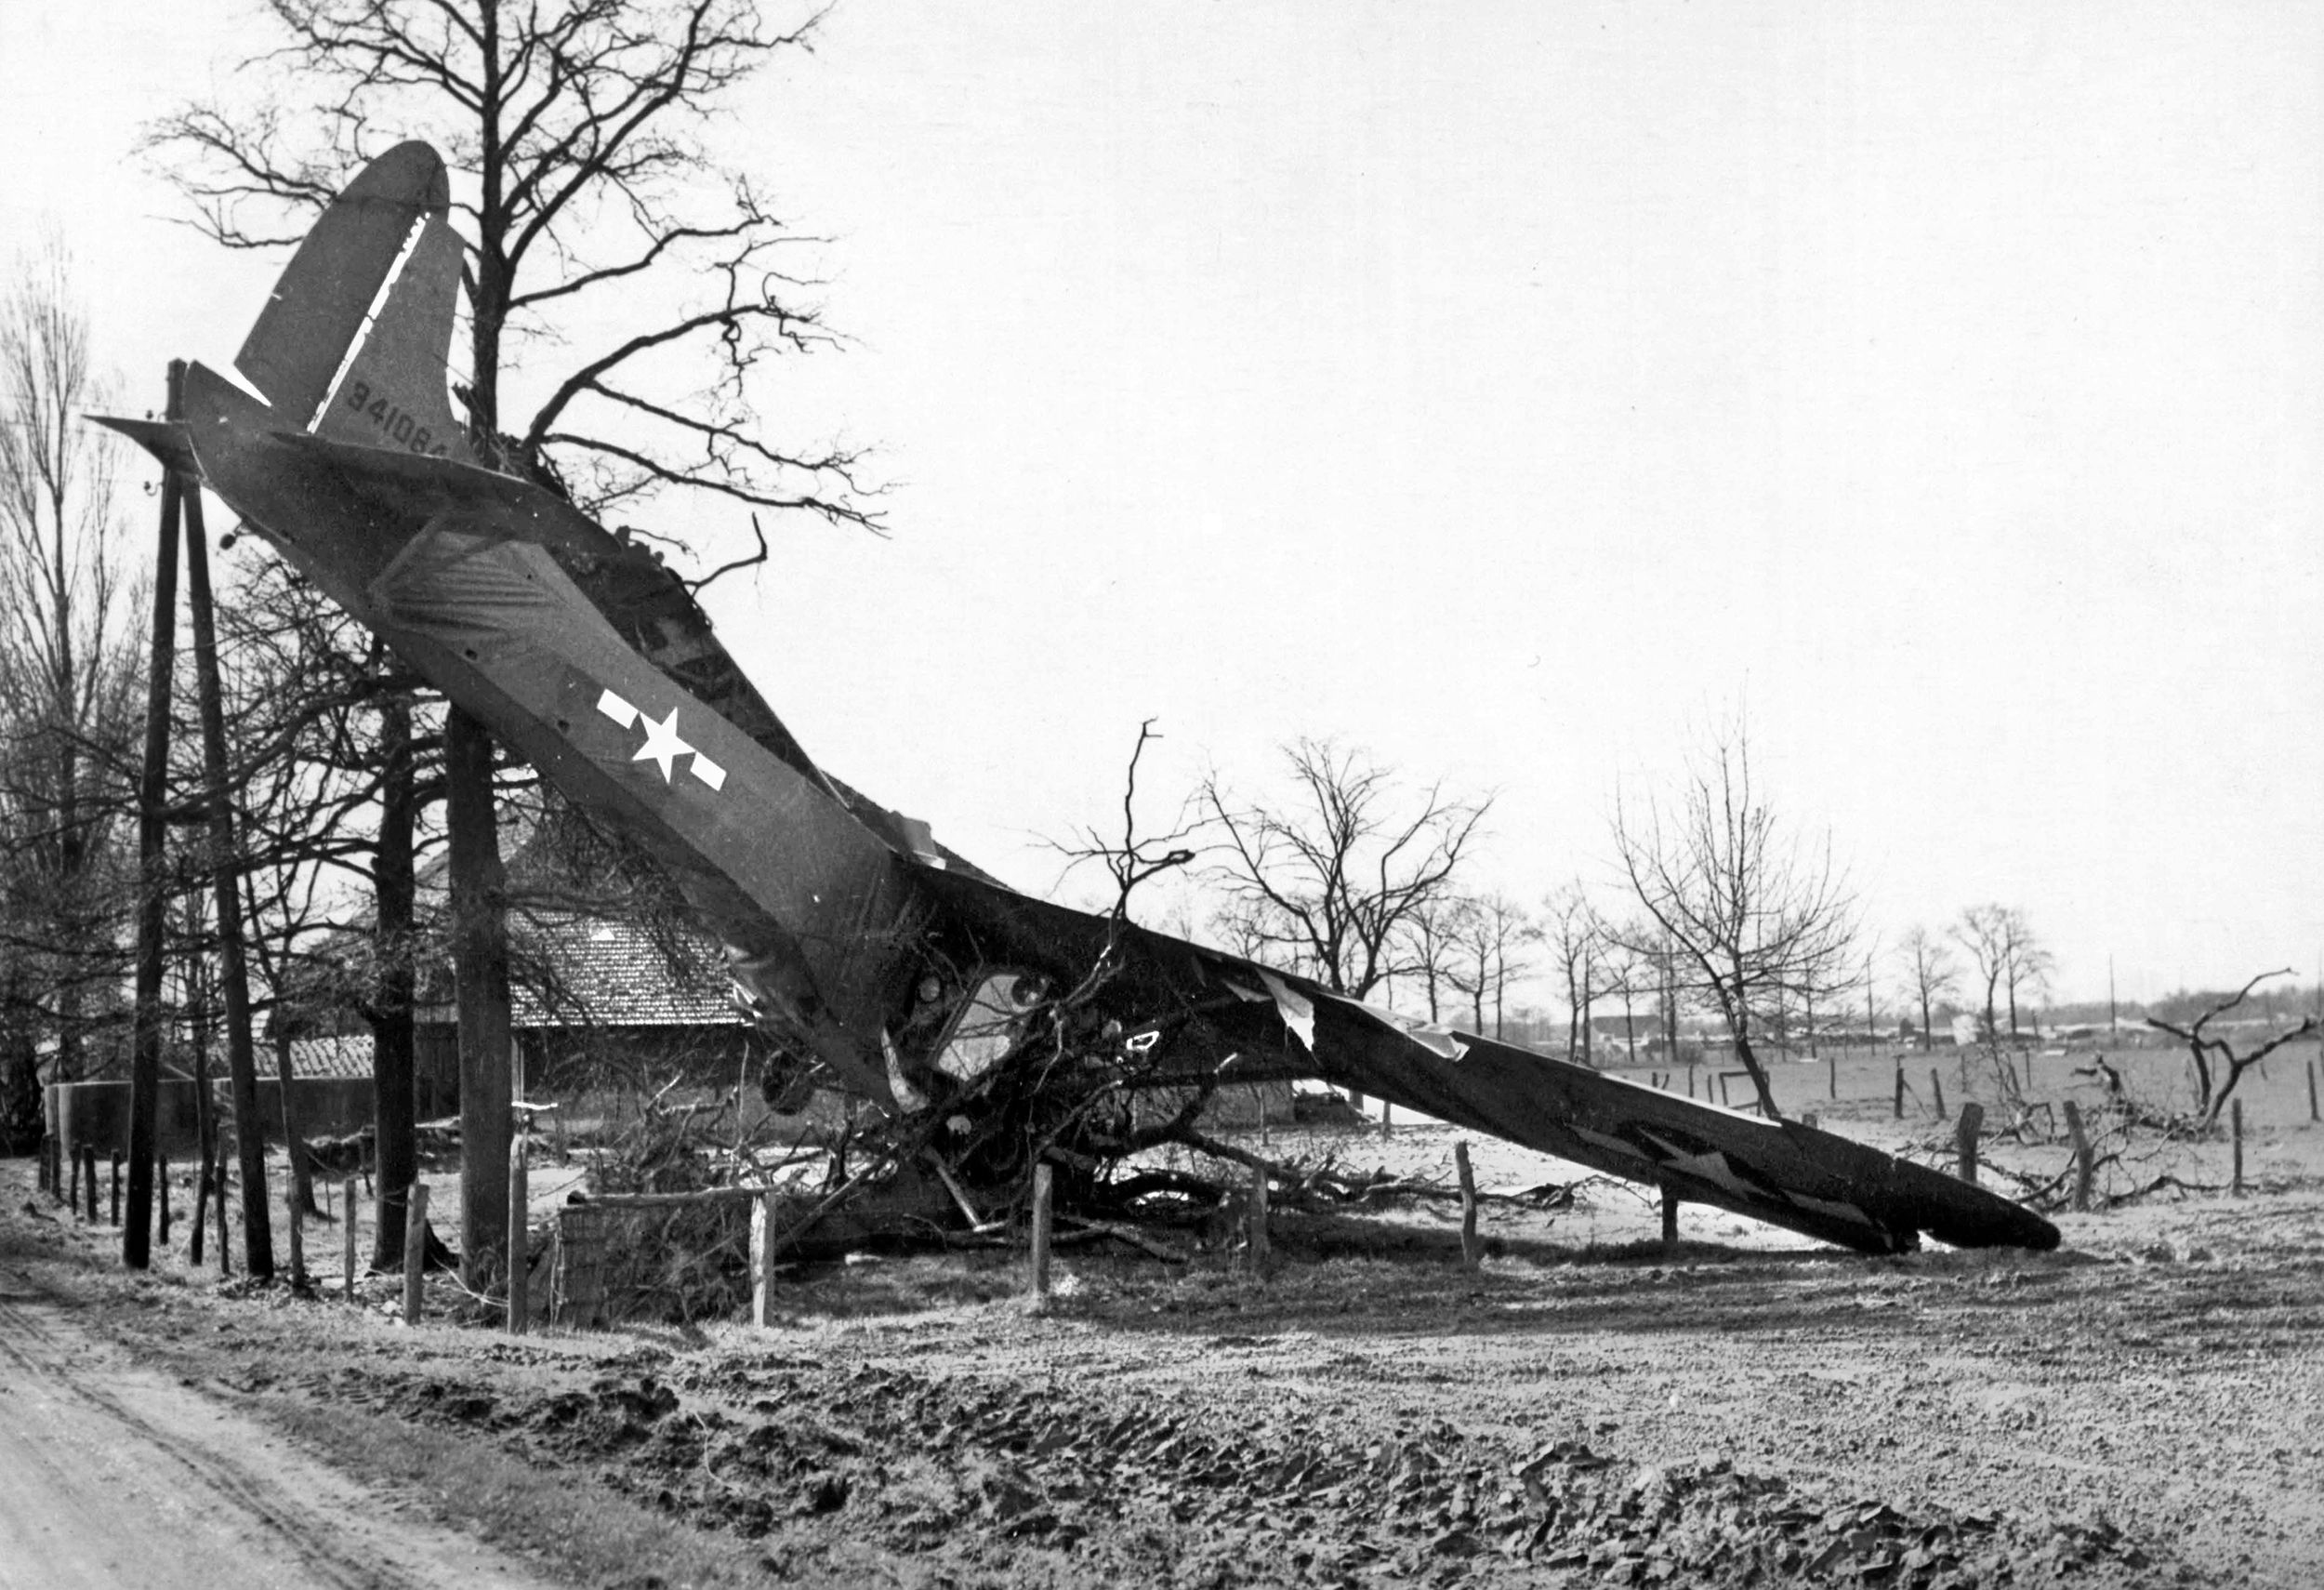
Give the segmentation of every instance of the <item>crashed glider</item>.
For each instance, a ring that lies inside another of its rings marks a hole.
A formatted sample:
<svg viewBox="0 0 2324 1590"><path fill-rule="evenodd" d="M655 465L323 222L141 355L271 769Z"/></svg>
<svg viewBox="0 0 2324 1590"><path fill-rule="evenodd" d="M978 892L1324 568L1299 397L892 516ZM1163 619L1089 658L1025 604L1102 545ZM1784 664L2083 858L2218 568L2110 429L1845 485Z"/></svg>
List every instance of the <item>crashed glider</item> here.
<svg viewBox="0 0 2324 1590"><path fill-rule="evenodd" d="M461 264L441 157L413 141L371 164L323 215L286 270L234 363L251 391L196 364L188 372L178 422L109 421L202 483L413 667L588 811L628 832L666 868L726 950L739 997L789 1055L892 1109L937 1107L1000 1053L1043 988L1072 985L1108 944L1109 922L1014 892L818 767L732 660L687 588L645 550L606 531L542 484L483 466L449 404L446 368ZM1127 1051L1187 1076L1215 1075L1235 1056L1284 1056L1297 1071L1605 1173L1855 1250L1894 1252L1929 1234L1951 1245L2055 1246L2053 1226L1994 1194L1816 1129L1699 1104L1472 1034L1425 1027L1242 959L1132 927L1118 941L1119 969L1097 996Z"/></svg>

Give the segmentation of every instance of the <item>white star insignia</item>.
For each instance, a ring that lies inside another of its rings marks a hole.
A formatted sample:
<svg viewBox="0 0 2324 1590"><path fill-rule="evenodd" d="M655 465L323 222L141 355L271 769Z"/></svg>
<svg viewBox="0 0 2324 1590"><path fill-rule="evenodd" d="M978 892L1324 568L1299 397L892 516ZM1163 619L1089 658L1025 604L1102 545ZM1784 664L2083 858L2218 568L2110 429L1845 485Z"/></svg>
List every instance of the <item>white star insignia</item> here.
<svg viewBox="0 0 2324 1590"><path fill-rule="evenodd" d="M653 760L658 764L667 784L672 779L674 758L691 754L694 749L679 736L676 730L679 710L674 707L666 719L657 722L649 716L640 715L648 734L643 745L631 755L632 762Z"/></svg>
<svg viewBox="0 0 2324 1590"><path fill-rule="evenodd" d="M1675 1146L1649 1132L1648 1135L1664 1156L1662 1162L1670 1168L1694 1176L1742 1198L1763 1199L1767 1195L1736 1174L1725 1153L1716 1148L1698 1154L1684 1153Z"/></svg>
<svg viewBox="0 0 2324 1590"><path fill-rule="evenodd" d="M631 756L631 762L653 761L658 765L667 785L674 779L676 759L688 756L693 775L714 791L721 789L726 776L725 770L679 735L677 726L680 709L674 707L666 719L656 721L609 688L601 693L598 707L601 713L627 729L644 724L646 740Z"/></svg>

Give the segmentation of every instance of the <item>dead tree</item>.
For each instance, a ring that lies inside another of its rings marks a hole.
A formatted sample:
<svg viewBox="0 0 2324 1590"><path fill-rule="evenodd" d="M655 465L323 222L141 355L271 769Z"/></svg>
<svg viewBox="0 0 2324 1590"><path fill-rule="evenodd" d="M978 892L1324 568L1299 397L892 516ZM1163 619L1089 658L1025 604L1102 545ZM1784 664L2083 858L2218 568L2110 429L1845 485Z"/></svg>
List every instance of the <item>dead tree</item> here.
<svg viewBox="0 0 2324 1590"><path fill-rule="evenodd" d="M1697 996L1718 1012L1768 1119L1780 1117L1753 1036L1774 1010L1788 1000L1807 1000L1844 985L1854 961L1859 908L1826 837L1794 835L1763 802L1754 784L1747 732L1740 724L1713 735L1691 758L1675 803L1618 798L1612 831L1617 860L1658 939L1667 938L1688 969Z"/></svg>
<svg viewBox="0 0 2324 1590"><path fill-rule="evenodd" d="M1907 932L1896 952L1909 988L1921 1013L1921 1047L1926 1052L1933 1044L1933 1007L1949 994L1957 985L1958 972L1946 947L1924 927L1917 925Z"/></svg>
<svg viewBox="0 0 2324 1590"><path fill-rule="evenodd" d="M144 672L138 643L139 586L121 550L112 451L81 418L108 401L95 375L86 320L70 293L71 259L54 245L19 260L0 299L0 1152L27 1151L41 1133L39 1061L47 1053L51 1080L83 1080L90 1034L112 1017L134 889L121 841L134 800L138 692Z"/></svg>
<svg viewBox="0 0 2324 1590"><path fill-rule="evenodd" d="M1440 896L1425 901L1409 913L1404 925L1404 962L1410 975L1419 979L1425 996L1429 1021L1433 1025L1442 1019L1442 990L1448 986L1458 987L1455 961L1458 951L1456 933L1467 902L1453 896Z"/></svg>
<svg viewBox="0 0 2324 1590"><path fill-rule="evenodd" d="M1295 794L1279 802L1242 799L1231 793L1215 773L1205 778L1195 797L1213 839L1208 878L1225 898L1221 927L1237 950L1312 977L1336 992L1363 999L1390 977L1419 969L1409 958L1410 934L1419 911L1456 895L1459 865L1477 833L1491 802L1455 800L1438 784L1407 797L1391 773L1357 750L1303 737L1284 749Z"/></svg>
<svg viewBox="0 0 2324 1590"><path fill-rule="evenodd" d="M1502 1038L1508 984L1528 974L1525 949L1540 935L1522 906L1497 891L1463 901L1452 917L1450 935L1456 954L1450 967L1453 985L1471 999L1474 1029L1479 1035ZM1489 1028L1486 1022L1486 1008L1488 996L1494 1012Z"/></svg>
<svg viewBox="0 0 2324 1590"><path fill-rule="evenodd" d="M1578 883L1571 883L1547 896L1538 933L1550 957L1552 972L1563 982L1568 1013L1566 1059L1577 1064L1591 1063L1588 1032L1589 1012L1599 990L1594 982L1603 941L1603 925Z"/></svg>
<svg viewBox="0 0 2324 1590"><path fill-rule="evenodd" d="M1979 1038L1990 1064L2000 1097L2014 1106L2023 1105L2014 1063L2005 1050L2018 1040L2016 989L2047 974L2051 957L2040 946L2021 909L1990 902L1965 908L1951 931L1953 938L1970 956L1982 988ZM1999 1000L2006 988L2007 1027L2003 1028Z"/></svg>
<svg viewBox="0 0 2324 1590"><path fill-rule="evenodd" d="M2243 1075L2282 1046L2318 1031L2321 1025L2316 1014L2306 1014L2297 1026L2272 1036L2248 1053L2238 1053L2230 1040L2206 1035L2204 1028L2212 1021L2241 1006L2260 983L2276 976L2293 977L2295 973L2288 968L2257 974L2233 993L2220 996L2188 1024L2180 1026L2148 1014L2147 1024L2178 1039L2187 1046L2197 1077L2199 1125L2206 1132L2213 1127Z"/></svg>

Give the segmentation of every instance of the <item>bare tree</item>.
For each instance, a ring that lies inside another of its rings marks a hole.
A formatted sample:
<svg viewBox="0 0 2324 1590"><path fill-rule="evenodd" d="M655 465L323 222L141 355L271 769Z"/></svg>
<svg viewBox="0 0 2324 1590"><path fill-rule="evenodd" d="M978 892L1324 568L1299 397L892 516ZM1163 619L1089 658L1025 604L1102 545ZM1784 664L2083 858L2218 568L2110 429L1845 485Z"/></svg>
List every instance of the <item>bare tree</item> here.
<svg viewBox="0 0 2324 1590"><path fill-rule="evenodd" d="M130 803L137 687L142 673L137 641L138 590L121 558L112 452L81 417L107 400L93 366L86 315L70 293L71 259L56 244L20 260L0 301L0 1144L20 1143L40 1133L38 1054L53 1053L55 1080L79 1079L92 1002L101 1002L118 981L130 887L117 839Z"/></svg>
<svg viewBox="0 0 2324 1590"><path fill-rule="evenodd" d="M147 146L196 206L198 225L229 247L266 247L290 242L358 166L399 139L428 137L466 179L459 211L469 248L466 402L473 452L487 465L539 480L599 512L677 484L744 505L811 512L830 521L874 528L851 449L779 446L759 426L756 394L774 357L832 344L786 256L797 245L746 176L716 170L698 135L720 99L778 53L808 46L821 13L807 10L791 28L771 26L752 0L556 0L519 7L493 0L276 0L270 9L285 43L243 63L231 99L191 104L151 128ZM506 1206L492 1186L508 1144L508 961L503 871L493 825L493 752L482 726L456 709L446 726L466 1147L471 1163L495 1170L463 1187L464 1265L474 1285L495 1269L507 1244ZM512 417L503 379L521 342L547 387L528 417ZM634 329L595 341L609 312ZM563 327L592 329L574 354Z"/></svg>
<svg viewBox="0 0 2324 1590"><path fill-rule="evenodd" d="M422 950L413 883L424 815L442 791L442 705L419 699L413 679L389 657L382 645L277 559L261 557L242 562L219 615L232 783L250 900L247 934L282 1069L287 1042L327 1013L356 1012L372 1027L377 1197L373 1265L390 1268L401 1262L404 1200L416 1169L412 1000ZM348 923L351 899L368 895L373 909L367 935Z"/></svg>
<svg viewBox="0 0 2324 1590"><path fill-rule="evenodd" d="M2009 1035L2014 1040L2020 1035L2019 991L2044 988L2054 967L2054 957L2040 941L2021 910L2013 909L2006 914L2002 947L2002 980L2006 993Z"/></svg>
<svg viewBox="0 0 2324 1590"><path fill-rule="evenodd" d="M1415 970L1409 937L1419 913L1455 895L1457 870L1491 802L1457 801L1434 784L1412 796L1363 752L1303 737L1284 749L1293 792L1280 803L1246 800L1229 791L1214 772L1205 779L1195 798L1215 838L1208 877L1226 899L1219 923L1226 938L1255 959L1274 961L1351 997L1363 999L1392 975Z"/></svg>
<svg viewBox="0 0 2324 1590"><path fill-rule="evenodd" d="M1634 1067L1637 1056L1635 1001L1640 993L1658 992L1665 957L1656 950L1658 935L1647 923L1630 923L1607 930L1601 963L1603 967L1602 987L1620 1000L1627 1061Z"/></svg>
<svg viewBox="0 0 2324 1590"><path fill-rule="evenodd" d="M1897 956L1908 987L1921 1012L1921 1048L1925 1051L1932 1047L1933 1007L1957 987L1959 972L1946 945L1923 926L1916 925L1908 931L1898 947Z"/></svg>
<svg viewBox="0 0 2324 1590"><path fill-rule="evenodd" d="M1408 914L1404 929L1403 961L1409 974L1420 978L1426 999L1429 1022L1433 1024L1442 1021L1442 989L1448 985L1458 987L1453 974L1459 948L1456 932L1468 901L1450 896L1435 896L1422 902Z"/></svg>
<svg viewBox="0 0 2324 1590"><path fill-rule="evenodd" d="M2148 1015L2148 1025L2180 1039L2188 1048L2198 1080L2199 1124L2207 1130L2214 1126L2243 1075L2283 1045L2317 1032L2324 1025L2315 1014L2306 1014L2297 1025L2268 1038L2256 1048L2239 1055L2230 1041L2206 1035L2204 1028L2213 1020L2241 1006L2261 982L2277 976L2291 977L2297 974L2289 968L2255 975L2236 992L2216 997L2206 1009L2184 1026Z"/></svg>
<svg viewBox="0 0 2324 1590"><path fill-rule="evenodd" d="M2031 942L2020 910L1995 902L1967 907L1950 929L1951 937L1970 958L1979 989L1980 1039L1998 1046L2005 1033L2000 1020L2003 985L2010 984L2013 993L2008 1036L2014 1036L2014 987L2027 974L2021 969L2022 945Z"/></svg>
<svg viewBox="0 0 2324 1590"><path fill-rule="evenodd" d="M1740 724L1713 735L1691 757L1675 803L1618 798L1612 831L1618 862L1657 935L1668 938L1687 968L1700 998L1718 1011L1767 1118L1780 1118L1764 1067L1752 1044L1753 1035L1776 1006L1789 1000L1806 1000L1845 986L1854 961L1859 909L1842 871L1832 860L1829 837L1795 835L1762 800L1754 785L1747 732Z"/></svg>
<svg viewBox="0 0 2324 1590"><path fill-rule="evenodd" d="M1587 1015L1595 996L1595 962L1604 932L1597 915L1578 883L1569 883L1545 898L1538 934L1550 958L1550 970L1564 985L1568 1016L1566 1059L1573 1063L1588 1063Z"/></svg>
<svg viewBox="0 0 2324 1590"><path fill-rule="evenodd" d="M1451 915L1448 935L1456 953L1448 964L1449 980L1471 999L1474 1031L1486 1035L1486 1001L1490 997L1494 1014L1489 1035L1498 1040L1503 1037L1507 988L1511 981L1527 974L1525 949L1539 934L1522 906L1497 891L1462 901Z"/></svg>

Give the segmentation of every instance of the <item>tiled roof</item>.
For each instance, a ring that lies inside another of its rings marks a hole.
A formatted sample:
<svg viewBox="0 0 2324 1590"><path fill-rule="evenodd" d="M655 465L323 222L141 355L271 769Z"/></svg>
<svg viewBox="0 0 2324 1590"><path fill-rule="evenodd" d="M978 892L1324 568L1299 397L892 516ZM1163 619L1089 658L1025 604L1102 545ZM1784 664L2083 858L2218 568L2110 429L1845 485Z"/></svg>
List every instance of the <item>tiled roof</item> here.
<svg viewBox="0 0 2324 1590"><path fill-rule="evenodd" d="M322 1037L292 1040L289 1046L293 1075L301 1078L362 1078L373 1075L373 1040L368 1034Z"/></svg>
<svg viewBox="0 0 2324 1590"><path fill-rule="evenodd" d="M599 918L531 913L510 921L512 1024L518 1030L588 1026L625 1027L744 1027L749 1020L733 1002L719 946L705 937L686 934L678 946L678 968L651 934L633 923ZM455 1019L448 966L438 985L441 1001L423 1003L416 1014L423 1023L449 1023Z"/></svg>
<svg viewBox="0 0 2324 1590"><path fill-rule="evenodd" d="M733 1001L718 946L691 934L680 947L683 966L676 969L650 934L632 922L588 917L548 918L536 915L511 924L512 949L547 973L542 988L521 982L512 991L512 1020L519 1028L583 1024L617 1027L743 1026L748 1021Z"/></svg>

